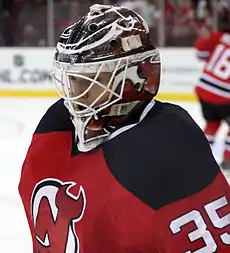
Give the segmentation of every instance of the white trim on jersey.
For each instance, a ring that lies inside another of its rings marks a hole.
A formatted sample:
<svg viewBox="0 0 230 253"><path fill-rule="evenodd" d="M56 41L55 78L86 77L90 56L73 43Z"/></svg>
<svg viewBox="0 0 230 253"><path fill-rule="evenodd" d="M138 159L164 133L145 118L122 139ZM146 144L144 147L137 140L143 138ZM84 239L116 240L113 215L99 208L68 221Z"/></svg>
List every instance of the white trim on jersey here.
<svg viewBox="0 0 230 253"><path fill-rule="evenodd" d="M228 89L230 93L230 84L226 82L221 81L218 79L205 73L203 73L201 77L202 78L205 80L207 80L209 82L213 83L215 85L220 87L221 88Z"/></svg>
<svg viewBox="0 0 230 253"><path fill-rule="evenodd" d="M145 118L148 113L153 107L155 105L155 101L154 99L150 101L150 102L143 111L138 122L137 123L125 126L112 133L107 139L108 140L110 140L114 138L120 134L128 130L137 125Z"/></svg>
<svg viewBox="0 0 230 253"><path fill-rule="evenodd" d="M210 56L210 52L208 51L203 51L197 50L196 53L196 57L199 58L203 59L204 58L208 58Z"/></svg>
<svg viewBox="0 0 230 253"><path fill-rule="evenodd" d="M143 111L140 117L139 123L140 122L146 117L146 116L151 109L155 104L155 100L151 100L150 102Z"/></svg>
<svg viewBox="0 0 230 253"><path fill-rule="evenodd" d="M215 94L229 99L230 97L230 91L228 92L221 90L215 87L211 86L208 84L201 81L200 81L197 86L203 88L203 89Z"/></svg>
<svg viewBox="0 0 230 253"><path fill-rule="evenodd" d="M225 142L225 150L230 151L230 143Z"/></svg>

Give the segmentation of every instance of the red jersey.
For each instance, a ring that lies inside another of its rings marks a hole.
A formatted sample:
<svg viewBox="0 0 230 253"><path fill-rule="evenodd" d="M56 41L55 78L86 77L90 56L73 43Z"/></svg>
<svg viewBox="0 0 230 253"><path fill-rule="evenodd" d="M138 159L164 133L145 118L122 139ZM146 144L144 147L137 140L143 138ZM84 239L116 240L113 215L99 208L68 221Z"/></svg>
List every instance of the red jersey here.
<svg viewBox="0 0 230 253"><path fill-rule="evenodd" d="M206 61L203 71L203 73L196 87L196 92L198 96L203 100L215 104L223 104L230 103L230 34L222 32L213 32L209 37L205 38L201 38L196 41L195 46L197 50L197 57Z"/></svg>
<svg viewBox="0 0 230 253"><path fill-rule="evenodd" d="M111 135L111 139L92 151L85 153L78 152L76 145L75 130L70 119L69 113L63 104L63 100L59 100L46 113L39 124L35 132L22 169L19 190L24 206L31 232L33 243L33 253L183 253L188 252L199 253L230 253L230 191L229 186L213 157L207 140L203 133L186 111L175 105L158 102L140 105L127 120L125 125Z"/></svg>

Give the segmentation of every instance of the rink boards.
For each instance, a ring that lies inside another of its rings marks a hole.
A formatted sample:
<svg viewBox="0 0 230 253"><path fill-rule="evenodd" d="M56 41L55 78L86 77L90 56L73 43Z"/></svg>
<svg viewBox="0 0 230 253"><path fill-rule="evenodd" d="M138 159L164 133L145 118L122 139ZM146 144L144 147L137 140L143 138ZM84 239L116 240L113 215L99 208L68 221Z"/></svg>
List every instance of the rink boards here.
<svg viewBox="0 0 230 253"><path fill-rule="evenodd" d="M54 52L54 48L2 48L0 51L3 60L0 64L0 96L9 96L20 97L24 96L35 97L57 97L57 93L53 84L50 74L52 67L52 59ZM196 53L194 49L190 48L162 48L160 51L162 62L162 67L161 84L158 98L165 100L188 101L195 101L196 99L193 90L194 90L194 86L198 80L202 70L203 63L197 60L195 55Z"/></svg>

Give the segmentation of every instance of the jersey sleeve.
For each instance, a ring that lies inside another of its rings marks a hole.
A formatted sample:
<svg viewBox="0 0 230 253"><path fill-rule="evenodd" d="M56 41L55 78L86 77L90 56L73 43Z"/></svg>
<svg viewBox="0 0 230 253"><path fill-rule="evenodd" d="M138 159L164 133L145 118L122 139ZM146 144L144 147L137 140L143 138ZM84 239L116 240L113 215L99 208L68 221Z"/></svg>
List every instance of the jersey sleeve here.
<svg viewBox="0 0 230 253"><path fill-rule="evenodd" d="M202 37L197 39L195 42L196 55L198 59L203 60L207 60L211 54L215 47L220 36L220 33L218 32L214 33L213 33L207 37Z"/></svg>
<svg viewBox="0 0 230 253"><path fill-rule="evenodd" d="M157 224L157 236L160 243L160 253L163 252L171 253L176 252L218 252L225 253L230 252L230 197L229 186L221 172L213 182L204 189L195 194L164 207L158 211L156 216Z"/></svg>
<svg viewBox="0 0 230 253"><path fill-rule="evenodd" d="M165 182L164 189L161 189L162 192L161 197L168 200L170 195L175 197L170 197L171 201L166 202L157 209L156 212L157 241L160 243L159 252L169 253L178 252L178 253L217 252L225 253L230 252L230 193L229 184L220 170L212 155L207 141L201 129L199 129L186 113L178 109L180 115L176 121L171 124L174 133L174 137L170 137L172 141L167 145L174 147L174 154L175 158L171 160L171 170L169 166L165 173ZM176 125L180 126L181 134L176 131Z"/></svg>

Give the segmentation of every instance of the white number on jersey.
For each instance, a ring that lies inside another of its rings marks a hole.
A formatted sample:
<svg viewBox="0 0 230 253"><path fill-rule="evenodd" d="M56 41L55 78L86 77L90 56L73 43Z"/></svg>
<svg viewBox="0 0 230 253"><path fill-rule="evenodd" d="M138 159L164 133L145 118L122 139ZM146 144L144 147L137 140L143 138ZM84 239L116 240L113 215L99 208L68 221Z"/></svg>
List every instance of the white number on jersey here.
<svg viewBox="0 0 230 253"><path fill-rule="evenodd" d="M218 247L211 232L208 229L207 225L204 220L201 214L198 210L193 210L184 215L172 221L169 226L173 234L177 234L181 232L182 228L187 224L194 222L197 228L196 230L188 234L188 237L191 242L193 242L199 239L203 239L205 246L195 251L188 250L183 253L212 253L217 252ZM230 213L229 213L222 217L219 217L218 212L219 209L229 205L225 196L224 196L210 203L205 205L204 208L206 212L214 227L218 229L224 228L230 225ZM224 233L219 236L221 240L225 245L230 245L230 234Z"/></svg>
<svg viewBox="0 0 230 253"><path fill-rule="evenodd" d="M218 210L223 207L228 205L228 203L226 197L222 197L222 198L216 200L204 206L205 209L209 217L215 228L219 228L220 229L225 227L229 225L230 223L230 213L222 217L219 217L217 210ZM221 235L220 234L221 241L225 244L230 245L230 234L226 233L225 233Z"/></svg>
<svg viewBox="0 0 230 253"><path fill-rule="evenodd" d="M230 48L229 48L222 44L219 44L215 49L215 50L209 62L206 67L207 71L211 72L216 76L224 80L226 80L230 78Z"/></svg>

